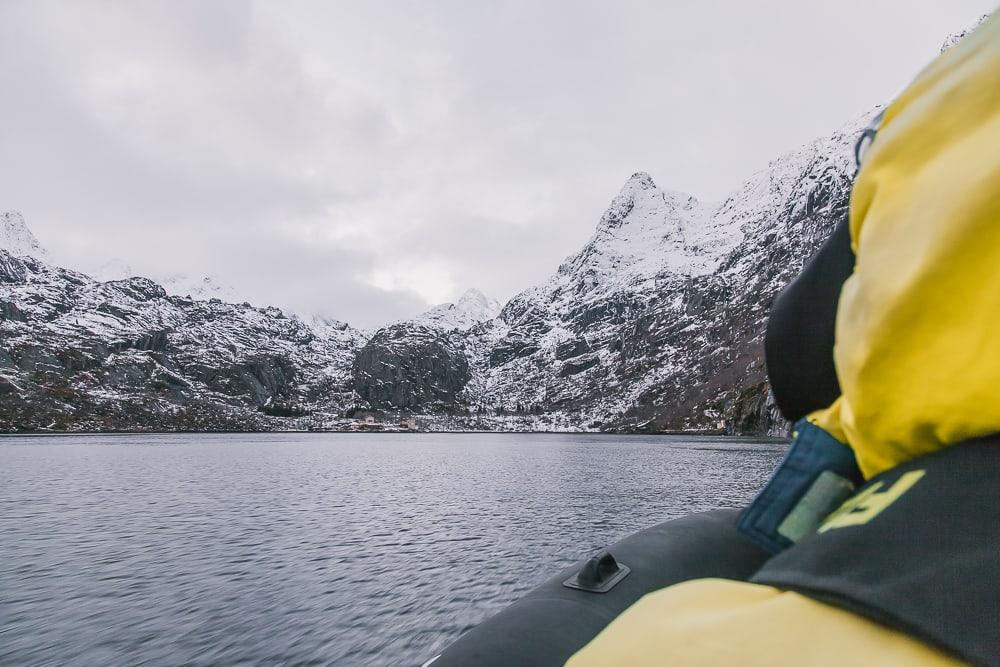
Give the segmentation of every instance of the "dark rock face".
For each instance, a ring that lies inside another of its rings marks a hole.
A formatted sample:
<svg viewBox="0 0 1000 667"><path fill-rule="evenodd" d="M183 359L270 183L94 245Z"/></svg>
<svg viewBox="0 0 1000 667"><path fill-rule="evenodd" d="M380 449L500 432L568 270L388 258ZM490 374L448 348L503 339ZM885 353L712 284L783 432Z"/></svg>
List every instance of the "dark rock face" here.
<svg viewBox="0 0 1000 667"><path fill-rule="evenodd" d="M119 352L130 349L145 351L165 352L167 348L168 338L168 331L162 331L142 332L130 340L118 340L114 341L109 344L110 349L114 351ZM107 312L106 308L100 312Z"/></svg>
<svg viewBox="0 0 1000 667"><path fill-rule="evenodd" d="M595 355L590 355L584 358L579 358L563 363L560 369L559 374L562 378L584 372L600 363L600 359Z"/></svg>
<svg viewBox="0 0 1000 667"><path fill-rule="evenodd" d="M236 398L249 398L256 406L261 407L270 403L277 399L290 399L295 376L295 367L287 357L273 354L257 354L238 363L217 367L212 367L201 365L188 365L186 371L201 380L207 387L219 393Z"/></svg>
<svg viewBox="0 0 1000 667"><path fill-rule="evenodd" d="M16 304L5 302L0 302L0 319L5 320L10 320L22 322L27 322L27 315L17 307Z"/></svg>
<svg viewBox="0 0 1000 667"><path fill-rule="evenodd" d="M509 336L502 341L490 352L489 361L491 366L496 367L503 366L517 359L530 356L539 351L540 347L530 338L522 336Z"/></svg>
<svg viewBox="0 0 1000 667"><path fill-rule="evenodd" d="M591 351L590 346L585 339L572 339L557 345L555 349L555 359L562 361L585 354Z"/></svg>
<svg viewBox="0 0 1000 667"><path fill-rule="evenodd" d="M25 261L18 257L5 252L0 253L0 283L21 284L25 282L26 278L27 269ZM33 260L28 259L29 262Z"/></svg>
<svg viewBox="0 0 1000 667"><path fill-rule="evenodd" d="M358 354L353 366L354 387L359 397L374 408L433 412L451 409L456 405L457 396L471 377L469 364L460 346L455 343L452 334L421 326L396 325L379 330Z"/></svg>

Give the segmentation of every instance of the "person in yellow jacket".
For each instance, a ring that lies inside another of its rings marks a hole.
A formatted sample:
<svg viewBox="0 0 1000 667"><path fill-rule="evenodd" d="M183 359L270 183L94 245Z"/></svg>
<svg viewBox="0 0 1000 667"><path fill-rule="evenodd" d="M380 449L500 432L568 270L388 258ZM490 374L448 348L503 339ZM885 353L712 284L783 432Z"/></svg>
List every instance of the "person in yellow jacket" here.
<svg viewBox="0 0 1000 667"><path fill-rule="evenodd" d="M571 667L602 665L1000 665L1000 500L996 486L1000 468L1000 197L1000 17L995 15L928 66L879 118L853 187L848 224L809 268L844 266L843 253L852 255L834 306L835 340L830 361L836 391L799 421L789 458L741 520L741 529L774 554L750 580L694 579L645 595L566 662ZM802 409L799 388L808 383L808 344L797 340L794 325L771 337L775 322L795 323L787 304L810 297L800 286L778 301L769 329L768 364L777 401ZM815 473L817 459L839 459ZM843 461L856 460L855 473Z"/></svg>

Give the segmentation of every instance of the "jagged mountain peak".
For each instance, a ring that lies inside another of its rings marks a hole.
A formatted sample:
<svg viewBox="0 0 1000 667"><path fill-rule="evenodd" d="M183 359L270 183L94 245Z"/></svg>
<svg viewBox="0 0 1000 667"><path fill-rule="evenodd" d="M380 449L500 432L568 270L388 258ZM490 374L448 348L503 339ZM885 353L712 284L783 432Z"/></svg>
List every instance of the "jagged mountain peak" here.
<svg viewBox="0 0 1000 667"><path fill-rule="evenodd" d="M709 270L715 260L702 248L704 238L709 229L713 207L700 202L691 194L659 188L647 172L636 172L627 181L600 218L594 235L581 251L562 264L548 289L564 292L596 294L619 290L622 286L648 281L665 272L693 275Z"/></svg>
<svg viewBox="0 0 1000 667"><path fill-rule="evenodd" d="M630 189L636 189L636 190L657 188L657 186L648 172L640 171L632 174L623 186L623 190Z"/></svg>
<svg viewBox="0 0 1000 667"><path fill-rule="evenodd" d="M421 325L433 328L449 330L455 329L467 330L479 323L495 318L500 313L501 305L497 300L488 297L477 288L470 288L461 295L458 300L452 303L444 303L435 306L407 322L411 324Z"/></svg>
<svg viewBox="0 0 1000 667"><path fill-rule="evenodd" d="M458 309L465 310L478 310L484 312L490 311L496 300L491 299L478 289L474 288L468 288L454 304Z"/></svg>
<svg viewBox="0 0 1000 667"><path fill-rule="evenodd" d="M627 180L602 217L598 225L598 231L617 229L627 224L648 218L650 212L662 213L666 209L677 209L686 210L698 206L699 202L691 194L659 188L647 172L636 172Z"/></svg>
<svg viewBox="0 0 1000 667"><path fill-rule="evenodd" d="M48 253L28 227L21 213L15 210L11 210L0 213L0 249L6 250L13 255L33 257L44 262L49 262L50 258Z"/></svg>

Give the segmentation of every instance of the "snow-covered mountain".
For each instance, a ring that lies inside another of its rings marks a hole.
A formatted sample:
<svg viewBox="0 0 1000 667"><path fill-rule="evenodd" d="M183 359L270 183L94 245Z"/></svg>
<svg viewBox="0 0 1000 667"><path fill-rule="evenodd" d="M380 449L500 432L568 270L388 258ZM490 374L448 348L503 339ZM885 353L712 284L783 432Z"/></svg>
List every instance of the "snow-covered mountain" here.
<svg viewBox="0 0 1000 667"><path fill-rule="evenodd" d="M14 255L33 257L42 261L50 261L48 252L40 243L27 226L21 213L17 211L0 212L0 248Z"/></svg>
<svg viewBox="0 0 1000 667"><path fill-rule="evenodd" d="M726 229L714 224L714 206L701 203L689 194L659 189L648 174L641 172L631 176L600 219L594 236L579 253L567 259L550 281L534 290L569 293L589 299L599 298L610 289L617 289L624 285L639 286L652 277L664 272L698 275L711 271L723 252L739 241L738 229Z"/></svg>
<svg viewBox="0 0 1000 667"><path fill-rule="evenodd" d="M363 348L354 365L354 387L370 408L439 413L438 427L513 428L561 428L623 430L724 429L730 432L781 432L785 427L769 398L763 362L762 337L769 303L846 213L853 172L852 145L872 114L865 114L835 133L771 162L718 205L702 203L689 195L659 188L648 174L638 173L629 178L597 223L595 234L580 252L566 259L550 279L513 297L496 317L463 330L436 330L417 320L379 330ZM420 362L430 356L436 361L429 366Z"/></svg>
<svg viewBox="0 0 1000 667"><path fill-rule="evenodd" d="M324 320L313 323L285 315L280 309L170 295L162 286L142 276L103 281L82 273L57 267L38 258L37 242L0 250L0 430L159 430L192 429L261 430L324 425L354 403L350 367L366 336L349 326Z"/></svg>
<svg viewBox="0 0 1000 667"><path fill-rule="evenodd" d="M543 429L624 431L707 430L749 434L782 433L786 428L770 397L763 357L763 333L771 302L846 215L854 170L852 145L877 108L832 133L770 162L719 203L704 203L687 194L661 189L645 172L632 175L597 221L594 235L580 251L565 260L546 281L524 290L501 307L474 289L415 318L367 332L328 318L287 316L278 308L261 308L219 300L216 284L166 288L120 265L94 277L54 266L18 213L0 216L0 430L58 429L268 429L328 427L338 415L364 410L391 417L422 416L426 425L446 429Z"/></svg>
<svg viewBox="0 0 1000 667"><path fill-rule="evenodd" d="M403 321L412 324L447 330L457 329L465 331L480 323L495 318L501 310L501 304L494 299L489 298L477 289L473 288L463 293L457 302L439 304L410 320Z"/></svg>
<svg viewBox="0 0 1000 667"><path fill-rule="evenodd" d="M186 296L196 300L207 300L213 298L232 303L236 303L245 301L236 289L221 277L216 275L194 277L184 273L174 273L163 276L150 276L163 287L169 295ZM88 274L100 282L123 280L142 275L126 262L118 258L113 258Z"/></svg>
<svg viewBox="0 0 1000 667"><path fill-rule="evenodd" d="M721 429L743 433L780 432L785 427L769 398L762 356L762 334L770 301L845 214L853 171L850 149L868 114L829 136L773 161L719 204L702 203L690 195L659 188L647 173L633 174L597 221L594 235L579 252L565 260L548 280L515 296L504 306L471 289L455 303L439 305L414 318L367 333L335 320L286 315L280 309L239 305L215 283L174 278L162 284L136 276L124 262L113 262L91 276L53 266L19 215L4 215L6 250L0 250L0 393L0 428L142 429L183 428L299 428L318 425L359 408L390 414L423 415L437 428L517 428L626 430Z"/></svg>
<svg viewBox="0 0 1000 667"><path fill-rule="evenodd" d="M212 275L197 277L182 273L174 273L163 278L161 282L168 294L179 296L188 296L196 300L205 300L214 298L233 303L246 301L233 286L217 275Z"/></svg>

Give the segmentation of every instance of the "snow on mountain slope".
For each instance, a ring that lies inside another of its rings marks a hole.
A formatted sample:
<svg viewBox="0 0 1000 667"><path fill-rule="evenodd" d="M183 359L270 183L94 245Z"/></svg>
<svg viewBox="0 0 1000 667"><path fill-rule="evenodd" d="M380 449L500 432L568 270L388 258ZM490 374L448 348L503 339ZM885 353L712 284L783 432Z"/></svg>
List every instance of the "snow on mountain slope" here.
<svg viewBox="0 0 1000 667"><path fill-rule="evenodd" d="M43 252L19 216L4 216L7 244L19 254L0 251L0 390L9 396L0 408L0 426L82 428L283 428L313 424L358 407L428 416L438 428L536 428L624 430L725 429L731 432L778 432L784 427L768 397L761 342L769 302L845 214L853 172L851 146L867 115L840 130L771 162L717 205L703 203L688 195L659 188L646 173L631 176L597 222L594 235L579 252L565 260L549 279L516 295L503 308L474 289L415 318L368 333L334 320L284 315L281 310L232 304L240 298L218 281L173 277L164 285L136 276L124 262L112 262L96 272L101 281L35 259Z"/></svg>
<svg viewBox="0 0 1000 667"><path fill-rule="evenodd" d="M717 205L702 203L689 195L659 188L647 173L633 174L600 218L593 237L546 281L513 297L497 316L460 331L434 331L422 322L402 322L378 333L365 345L354 368L354 383L360 399L376 409L435 412L438 428L539 428L625 430L724 429L730 432L779 432L785 427L768 396L761 340L769 303L846 213L853 172L852 145L871 114L863 115L840 130L774 160ZM432 371L415 362L431 348L440 361Z"/></svg>
<svg viewBox="0 0 1000 667"><path fill-rule="evenodd" d="M0 421L0 430L64 429L69 430L130 430L311 428L331 421L354 402L350 374L351 364L367 338L355 329L326 322L317 326L286 316L281 310L169 295L161 285L141 276L101 282L85 274L56 267L32 257L0 250Z"/></svg>
<svg viewBox="0 0 1000 667"><path fill-rule="evenodd" d="M207 300L213 298L232 303L236 303L245 301L234 287L217 275L195 277L182 273L174 273L164 276L150 276L157 282L162 285L168 294L179 296L187 296L196 300ZM101 282L129 279L141 275L126 262L118 258L113 258L89 273L92 277Z"/></svg>
<svg viewBox="0 0 1000 667"><path fill-rule="evenodd" d="M168 294L180 296L188 296L196 300L204 300L216 298L226 302L235 303L246 301L233 286L217 275L211 275L200 277L195 277L181 273L176 273L165 277L160 281Z"/></svg>
<svg viewBox="0 0 1000 667"><path fill-rule="evenodd" d="M43 251L19 216L3 217L0 278L0 429L54 428L294 428L322 426L338 413L370 408L392 416L417 415L436 428L639 431L692 430L780 434L787 428L770 398L763 356L763 336L770 303L847 214L854 170L853 142L877 109L834 132L770 162L718 204L702 203L689 195L659 188L647 173L633 174L599 219L593 237L546 280L511 298L502 308L475 290L413 318L368 333L331 319L287 316L279 310L176 296L144 277L101 282L36 259ZM181 288L192 296L214 295Z"/></svg>
<svg viewBox="0 0 1000 667"><path fill-rule="evenodd" d="M488 298L479 290L473 288L468 290L454 303L446 303L435 306L407 322L447 330L457 329L462 330L467 330L480 323L494 318L499 314L501 307L498 301Z"/></svg>
<svg viewBox="0 0 1000 667"><path fill-rule="evenodd" d="M16 256L29 256L44 261L49 261L49 256L46 250L27 226L22 215L17 211L7 211L0 213L0 248Z"/></svg>
<svg viewBox="0 0 1000 667"><path fill-rule="evenodd" d="M561 265L553 280L558 283L572 283L574 289L592 298L601 295L603 289L613 289L625 284L637 285L663 271L695 275L710 271L726 247L738 241L738 235L723 233L712 224L712 206L703 204L688 194L659 189L648 174L640 172L630 177L601 218L595 234L584 248Z"/></svg>

